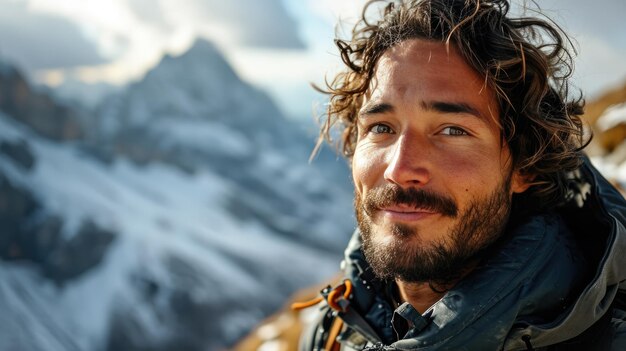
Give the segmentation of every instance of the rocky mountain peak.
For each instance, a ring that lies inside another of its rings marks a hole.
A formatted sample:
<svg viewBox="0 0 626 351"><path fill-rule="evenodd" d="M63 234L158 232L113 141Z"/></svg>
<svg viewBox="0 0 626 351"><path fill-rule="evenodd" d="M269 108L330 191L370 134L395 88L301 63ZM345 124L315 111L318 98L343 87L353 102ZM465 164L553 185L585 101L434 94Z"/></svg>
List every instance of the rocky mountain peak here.
<svg viewBox="0 0 626 351"><path fill-rule="evenodd" d="M183 74L183 76L194 83L196 88L200 87L204 88L212 83L218 82L221 84L243 84L233 69L223 55L213 43L203 39L197 39L191 47L186 52L179 56L165 55L159 64L147 74L145 80L148 81L155 79L167 80L169 82L180 81L179 76L171 74Z"/></svg>
<svg viewBox="0 0 626 351"><path fill-rule="evenodd" d="M142 80L130 86L123 92L104 102L100 110L100 119L103 125L98 128L109 136L118 133L116 131L150 127L157 121L168 120L193 120L218 121L230 124L245 125L252 115L258 116L259 111L274 117L282 117L276 106L265 94L240 79L234 70L214 44L199 38L187 52L179 56L166 55Z"/></svg>

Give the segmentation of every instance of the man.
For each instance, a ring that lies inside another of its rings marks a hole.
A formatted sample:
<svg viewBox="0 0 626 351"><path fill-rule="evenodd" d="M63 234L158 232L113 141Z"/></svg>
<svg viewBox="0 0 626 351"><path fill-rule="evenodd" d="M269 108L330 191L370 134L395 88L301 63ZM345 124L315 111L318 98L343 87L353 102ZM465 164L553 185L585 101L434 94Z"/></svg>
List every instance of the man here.
<svg viewBox="0 0 626 351"><path fill-rule="evenodd" d="M333 126L342 126L342 148L352 165L358 228L346 251L343 269L346 280L336 287L324 289L319 318L300 343L305 350L626 350L626 315L623 310L626 273L626 204L622 196L600 176L580 152L586 144L581 118L583 99L572 99L567 89L572 65L566 46L568 39L552 23L536 18L511 18L505 0L406 0L369 3L350 41L336 40L346 69L329 82L330 105L321 136L329 138Z"/></svg>

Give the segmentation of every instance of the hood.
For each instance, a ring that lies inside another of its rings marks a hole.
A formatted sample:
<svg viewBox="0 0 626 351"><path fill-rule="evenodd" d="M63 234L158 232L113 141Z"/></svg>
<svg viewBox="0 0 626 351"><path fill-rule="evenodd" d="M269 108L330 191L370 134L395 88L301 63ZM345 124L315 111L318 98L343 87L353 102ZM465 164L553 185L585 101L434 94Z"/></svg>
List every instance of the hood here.
<svg viewBox="0 0 626 351"><path fill-rule="evenodd" d="M543 346L570 339L583 332L606 314L619 290L626 290L626 217L626 202L623 196L586 160L581 170L583 178L591 184L589 196L585 199L583 207L564 211L564 217L574 232L580 246L588 250L589 264L593 272L592 277L576 300L561 317L551 325L530 325L526 330L513 332L507 341L505 349L514 349L522 347L518 341L523 333L530 335L537 346Z"/></svg>
<svg viewBox="0 0 626 351"><path fill-rule="evenodd" d="M583 188L590 191L577 202L583 207L573 206L558 212L532 217L508 231L496 251L475 270L422 315L406 303L394 310L385 297L389 284L376 279L362 254L360 235L356 232L346 250L343 266L344 273L354 284L352 307L377 331L380 341L387 344L398 338L402 339L392 343L390 349L407 350L435 350L444 349L465 350L488 349L527 350L525 340L531 339L534 347L546 346L570 339L582 333L607 313L621 283L626 279L626 257L618 254L626 249L626 205L622 196L585 160L580 176L588 183ZM404 335L396 335L397 331L389 322L399 316L408 321L413 327Z"/></svg>

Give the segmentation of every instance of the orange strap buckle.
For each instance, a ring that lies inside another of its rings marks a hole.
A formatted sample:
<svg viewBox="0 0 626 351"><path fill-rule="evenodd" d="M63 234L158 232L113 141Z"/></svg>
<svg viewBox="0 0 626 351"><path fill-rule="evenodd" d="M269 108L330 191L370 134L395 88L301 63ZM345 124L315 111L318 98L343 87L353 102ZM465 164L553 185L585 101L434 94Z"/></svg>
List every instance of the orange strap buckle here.
<svg viewBox="0 0 626 351"><path fill-rule="evenodd" d="M345 304L343 307L341 304L341 300L348 300L352 291L352 284L350 280L346 279L343 284L336 287L328 294L327 301L328 305L335 310L340 311L345 311Z"/></svg>
<svg viewBox="0 0 626 351"><path fill-rule="evenodd" d="M352 292L352 284L350 280L346 279L343 283L337 286L331 291L327 294L327 302L329 306L335 310L340 311L344 311L346 307L342 307L341 300L348 300ZM291 308L294 310L299 310L313 306L324 300L324 297L318 297L309 301L292 303Z"/></svg>

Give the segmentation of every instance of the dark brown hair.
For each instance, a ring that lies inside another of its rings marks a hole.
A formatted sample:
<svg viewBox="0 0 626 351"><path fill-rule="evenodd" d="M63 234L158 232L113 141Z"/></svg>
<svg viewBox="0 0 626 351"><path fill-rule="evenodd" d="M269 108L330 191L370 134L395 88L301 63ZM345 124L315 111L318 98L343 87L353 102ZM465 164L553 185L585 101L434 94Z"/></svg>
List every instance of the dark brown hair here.
<svg viewBox="0 0 626 351"><path fill-rule="evenodd" d="M567 199L567 173L578 168L582 162L581 151L586 144L581 117L584 102L581 96L570 98L568 88L573 66L570 52L571 42L558 26L551 21L533 17L508 18L510 4L504 0L374 0L368 2L359 21L355 26L350 40L335 40L341 56L347 68L326 82L327 89L319 89L330 95L330 100L322 125L319 142L325 139L332 143L331 136L334 127L342 131L340 146L345 156L351 158L354 151L357 133L355 120L369 86L378 60L385 51L396 44L409 39L425 39L444 43L456 47L469 65L485 78L485 84L495 91L501 111L499 123L503 140L510 147L514 169L533 180L533 185L523 196L543 208L553 207ZM380 20L371 20L371 9L380 9Z"/></svg>

